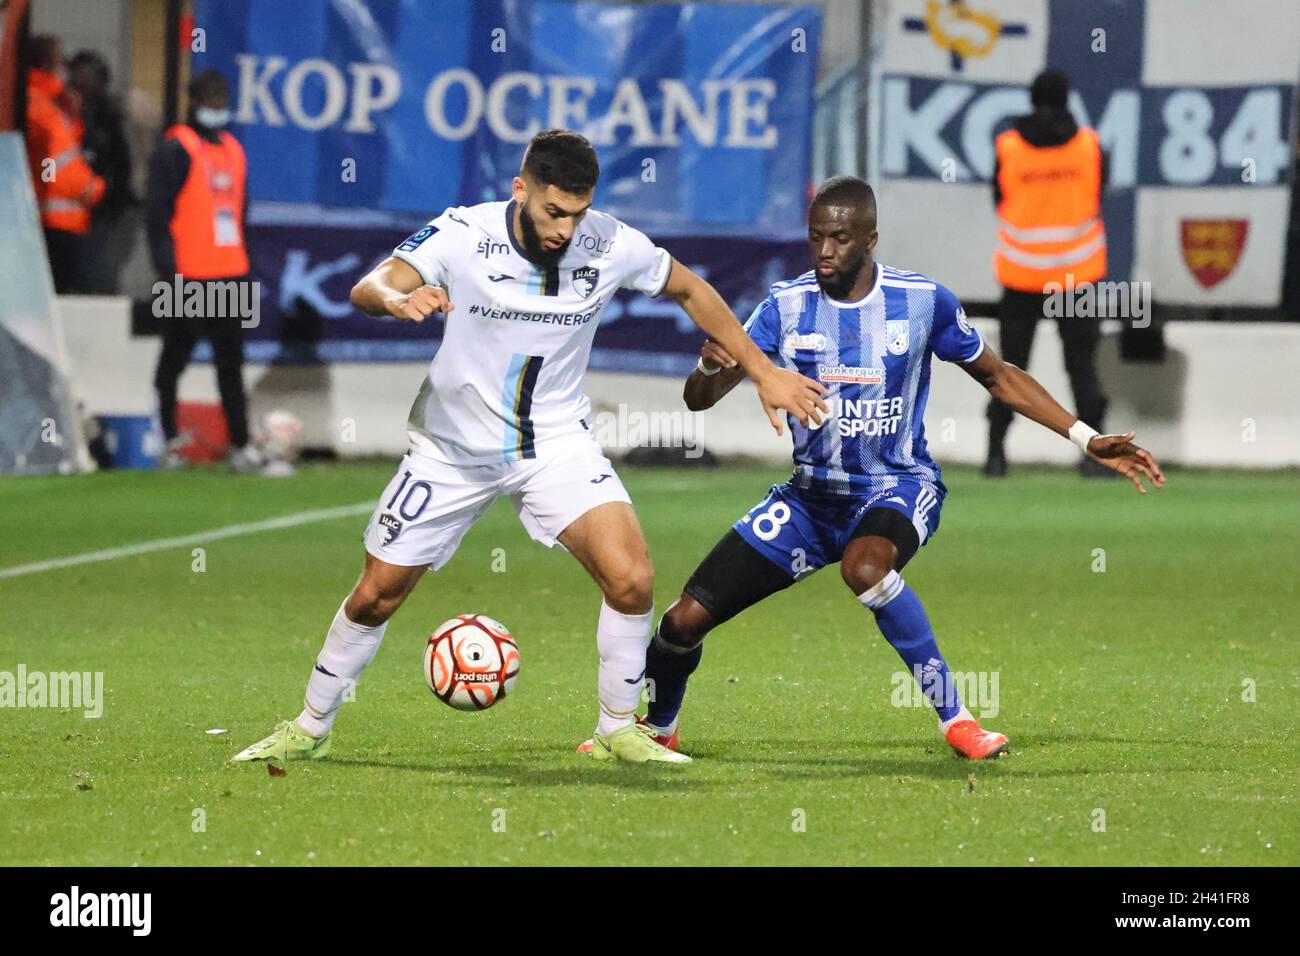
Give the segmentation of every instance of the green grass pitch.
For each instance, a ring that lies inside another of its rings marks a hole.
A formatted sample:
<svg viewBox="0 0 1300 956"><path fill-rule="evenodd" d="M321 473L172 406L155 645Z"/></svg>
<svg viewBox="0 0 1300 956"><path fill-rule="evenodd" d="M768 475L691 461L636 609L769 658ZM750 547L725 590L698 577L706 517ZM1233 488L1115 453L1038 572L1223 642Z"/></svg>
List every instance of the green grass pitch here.
<svg viewBox="0 0 1300 956"><path fill-rule="evenodd" d="M99 720L69 709L0 708L0 864L182 865L511 864L832 864L1105 865L1300 864L1300 595L1300 497L1295 474L1172 473L1166 490L1140 497L1122 481L1084 482L1070 473L1022 470L999 484L954 467L940 532L907 570L954 670L997 673L999 714L984 723L1011 736L1014 753L993 764L967 764L947 751L929 709L893 706L891 678L902 664L830 568L711 634L684 708L683 741L697 760L682 769L594 764L572 752L594 725L598 592L571 557L533 545L503 502L472 531L450 566L426 578L392 623L381 652L340 714L332 759L272 777L264 765L226 766L225 759L299 710L304 683L331 617L361 568L363 515L207 542L201 574L189 546L0 580L0 671L103 671L106 704ZM215 473L125 473L0 481L0 568L376 498L393 464L307 466L296 480L272 481ZM730 523L786 474L779 466L623 473L650 540L660 611ZM488 713L462 715L438 703L424 686L419 667L427 631L447 617L470 610L494 615L515 630L523 660L516 693ZM495 548L504 549L505 572L492 571Z"/></svg>

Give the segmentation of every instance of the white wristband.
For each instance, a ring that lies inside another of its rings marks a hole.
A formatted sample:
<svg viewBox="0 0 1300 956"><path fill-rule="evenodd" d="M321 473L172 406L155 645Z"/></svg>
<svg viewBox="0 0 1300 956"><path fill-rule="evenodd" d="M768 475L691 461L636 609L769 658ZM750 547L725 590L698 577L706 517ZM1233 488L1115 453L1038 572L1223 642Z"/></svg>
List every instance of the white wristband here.
<svg viewBox="0 0 1300 956"><path fill-rule="evenodd" d="M1088 449L1088 445L1091 438L1098 435L1099 433L1080 419L1075 422L1068 430L1068 437L1079 448L1086 453Z"/></svg>
<svg viewBox="0 0 1300 956"><path fill-rule="evenodd" d="M704 363L703 357L701 357L697 363L696 370L706 376L711 376L721 371L721 367L707 368Z"/></svg>

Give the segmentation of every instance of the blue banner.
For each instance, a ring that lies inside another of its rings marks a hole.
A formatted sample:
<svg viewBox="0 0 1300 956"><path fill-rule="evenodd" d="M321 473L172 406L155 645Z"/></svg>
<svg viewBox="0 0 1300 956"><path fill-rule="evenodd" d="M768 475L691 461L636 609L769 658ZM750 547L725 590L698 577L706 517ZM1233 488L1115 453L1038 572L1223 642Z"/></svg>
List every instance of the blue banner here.
<svg viewBox="0 0 1300 956"><path fill-rule="evenodd" d="M603 170L595 205L651 233L799 235L808 185L820 15L816 7L745 4L614 4L555 0L382 0L287 3L270 0L196 0L194 70L216 68L232 82L233 132L247 150L252 200L433 215L448 206L505 198L528 139L539 129L564 125L582 131L596 144Z"/></svg>
<svg viewBox="0 0 1300 956"><path fill-rule="evenodd" d="M419 324L361 315L349 304L349 290L359 276L387 255L411 231L406 227L306 228L296 225L254 225L250 231L251 270L262 286L258 326L246 330L246 355L250 361L297 365L347 361L429 361L435 353L444 327L439 315ZM591 369L685 375L695 364L704 338L685 313L672 302L621 290L604 312L594 340ZM712 283L742 321L765 296L771 283L796 276L812 267L805 241L697 236L659 240L672 256ZM194 353L197 360L211 360L206 341Z"/></svg>

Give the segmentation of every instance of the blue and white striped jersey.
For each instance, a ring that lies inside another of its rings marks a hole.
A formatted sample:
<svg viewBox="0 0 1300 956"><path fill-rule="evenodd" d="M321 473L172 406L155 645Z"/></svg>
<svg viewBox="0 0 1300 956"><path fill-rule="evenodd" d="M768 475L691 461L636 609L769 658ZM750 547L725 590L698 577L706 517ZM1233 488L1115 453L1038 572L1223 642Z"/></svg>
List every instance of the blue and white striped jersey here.
<svg viewBox="0 0 1300 956"><path fill-rule="evenodd" d="M970 327L958 299L950 290L918 273L903 271L877 263L872 291L855 303L838 302L822 292L812 271L788 281L775 283L744 326L757 345L779 364L826 384L830 416L810 429L789 418L794 444L794 485L808 490L833 494L860 494L905 475L940 485L940 469L927 451L923 419L928 396L931 354L951 362L970 363L984 350L980 335Z"/></svg>

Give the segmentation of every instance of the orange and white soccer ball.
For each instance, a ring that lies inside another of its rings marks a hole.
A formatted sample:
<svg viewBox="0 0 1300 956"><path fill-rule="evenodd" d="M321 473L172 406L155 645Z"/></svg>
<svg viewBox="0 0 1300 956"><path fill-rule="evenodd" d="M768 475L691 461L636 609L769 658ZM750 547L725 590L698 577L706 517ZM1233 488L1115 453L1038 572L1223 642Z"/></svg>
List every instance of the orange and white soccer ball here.
<svg viewBox="0 0 1300 956"><path fill-rule="evenodd" d="M474 711L490 708L510 692L519 673L520 657L518 648L509 630L499 622L483 615L465 614L448 620L435 629L429 638L424 656L424 677L437 698L457 710Z"/></svg>

